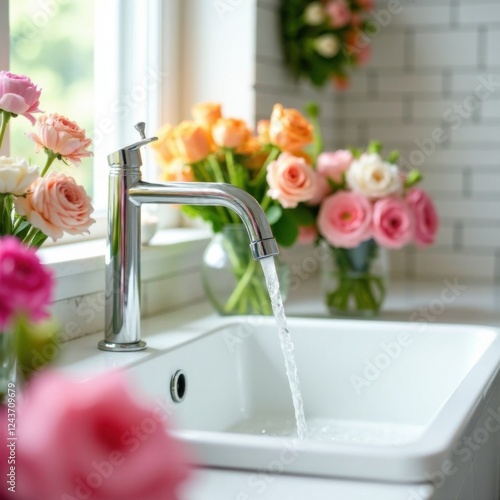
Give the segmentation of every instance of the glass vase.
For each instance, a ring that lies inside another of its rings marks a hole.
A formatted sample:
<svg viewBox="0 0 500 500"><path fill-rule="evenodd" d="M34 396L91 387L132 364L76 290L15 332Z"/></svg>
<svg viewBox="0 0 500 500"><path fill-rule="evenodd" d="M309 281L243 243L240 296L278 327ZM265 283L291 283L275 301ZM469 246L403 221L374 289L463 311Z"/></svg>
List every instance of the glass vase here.
<svg viewBox="0 0 500 500"><path fill-rule="evenodd" d="M387 256L385 250L379 247L374 240L368 240L353 248L341 248L332 246L323 240L320 244L324 246L328 257L321 262L321 271L322 287L326 305L331 315L350 317L372 317L378 314L384 301L386 294L388 271Z"/></svg>
<svg viewBox="0 0 500 500"><path fill-rule="evenodd" d="M272 308L261 264L253 259L250 248L250 242L247 231L243 225L235 224L225 226L222 231L215 234L204 252L202 266L202 280L205 294L215 309L222 315L272 315ZM274 257L283 300L285 300L288 293L290 278L288 266L279 260L278 257Z"/></svg>
<svg viewBox="0 0 500 500"><path fill-rule="evenodd" d="M16 358L15 348L12 334L8 331L0 332L0 404L4 404L7 397L9 387L11 383L15 382Z"/></svg>

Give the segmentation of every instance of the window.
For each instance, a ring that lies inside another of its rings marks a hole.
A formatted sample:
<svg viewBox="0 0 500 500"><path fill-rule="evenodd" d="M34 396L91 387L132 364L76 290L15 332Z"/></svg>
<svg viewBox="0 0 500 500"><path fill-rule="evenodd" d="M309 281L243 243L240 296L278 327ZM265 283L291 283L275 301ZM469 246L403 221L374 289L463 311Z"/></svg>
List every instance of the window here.
<svg viewBox="0 0 500 500"><path fill-rule="evenodd" d="M107 154L139 139L133 125L139 121L146 121L146 133L151 134L167 119L174 120L178 118L165 112L171 105L176 92L174 42L178 6L176 1L149 0L145 2L129 0L11 0L0 4L0 25L10 19L7 32L10 44L10 71L27 75L42 88L41 108L46 112L57 112L77 122L93 139L94 156L79 168L65 167L92 195L97 215L104 215L107 191ZM33 162L40 163L23 134L31 127L25 119L11 120L11 155L31 157ZM142 172L147 179L156 178L156 168L146 152L145 165L150 169ZM7 56L0 48L0 69L6 69ZM0 39L6 31L2 25Z"/></svg>

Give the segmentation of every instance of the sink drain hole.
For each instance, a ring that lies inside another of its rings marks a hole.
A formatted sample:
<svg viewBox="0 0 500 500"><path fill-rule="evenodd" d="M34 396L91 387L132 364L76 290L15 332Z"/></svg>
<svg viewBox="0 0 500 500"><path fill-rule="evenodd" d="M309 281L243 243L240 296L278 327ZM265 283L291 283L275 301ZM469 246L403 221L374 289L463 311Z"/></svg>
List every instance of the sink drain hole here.
<svg viewBox="0 0 500 500"><path fill-rule="evenodd" d="M185 398L187 387L187 379L185 374L182 370L178 370L172 377L170 387L171 396L173 401L177 403L181 402Z"/></svg>

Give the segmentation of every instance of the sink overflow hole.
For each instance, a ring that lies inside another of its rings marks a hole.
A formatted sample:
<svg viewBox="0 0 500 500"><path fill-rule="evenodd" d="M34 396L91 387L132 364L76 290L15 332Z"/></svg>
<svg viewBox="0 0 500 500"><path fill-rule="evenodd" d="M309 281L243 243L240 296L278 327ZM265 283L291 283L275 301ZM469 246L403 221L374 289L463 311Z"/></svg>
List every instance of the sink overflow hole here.
<svg viewBox="0 0 500 500"><path fill-rule="evenodd" d="M182 370L178 370L172 377L170 385L170 391L172 399L174 402L178 403L182 402L185 397L186 393L187 385L187 379L185 374Z"/></svg>

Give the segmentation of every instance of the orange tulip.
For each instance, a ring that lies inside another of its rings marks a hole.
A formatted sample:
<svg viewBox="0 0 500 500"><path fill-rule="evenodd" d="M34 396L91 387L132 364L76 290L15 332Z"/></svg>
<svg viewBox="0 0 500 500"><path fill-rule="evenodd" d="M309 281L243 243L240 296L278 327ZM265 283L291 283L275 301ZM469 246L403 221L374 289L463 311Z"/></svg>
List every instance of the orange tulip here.
<svg viewBox="0 0 500 500"><path fill-rule="evenodd" d="M191 121L183 121L170 132L168 142L171 151L175 151L176 156L185 163L194 163L202 160L208 156L211 151L209 138L205 129L201 125Z"/></svg>
<svg viewBox="0 0 500 500"><path fill-rule="evenodd" d="M212 138L217 146L225 148L237 148L243 144L250 136L250 132L246 124L243 120L231 118L219 118L212 127Z"/></svg>
<svg viewBox="0 0 500 500"><path fill-rule="evenodd" d="M166 165L171 162L175 155L172 151L169 144L169 137L173 129L173 128L169 123L165 124L157 131L158 141L151 143L151 146L154 151L155 155L157 161L160 166Z"/></svg>
<svg viewBox="0 0 500 500"><path fill-rule="evenodd" d="M275 104L271 116L269 133L271 143L279 147L282 151L293 152L300 151L305 146L309 144L313 141L313 127L303 116L298 110L290 108L286 109L280 104Z"/></svg>
<svg viewBox="0 0 500 500"><path fill-rule="evenodd" d="M221 118L221 107L220 103L207 102L203 102L197 104L193 106L191 110L194 121L204 126L205 128L210 129L219 118Z"/></svg>
<svg viewBox="0 0 500 500"><path fill-rule="evenodd" d="M189 165L185 165L180 159L175 159L171 161L162 165L161 167L160 176L161 180L172 182L190 182L194 180L193 172Z"/></svg>
<svg viewBox="0 0 500 500"><path fill-rule="evenodd" d="M257 132L259 141L263 144L267 144L271 143L269 133L270 125L270 121L268 120L259 120L257 124Z"/></svg>

